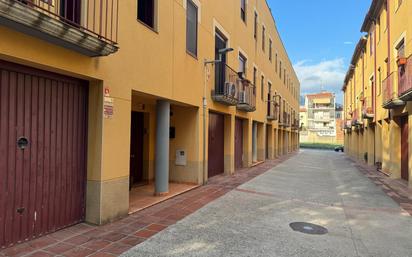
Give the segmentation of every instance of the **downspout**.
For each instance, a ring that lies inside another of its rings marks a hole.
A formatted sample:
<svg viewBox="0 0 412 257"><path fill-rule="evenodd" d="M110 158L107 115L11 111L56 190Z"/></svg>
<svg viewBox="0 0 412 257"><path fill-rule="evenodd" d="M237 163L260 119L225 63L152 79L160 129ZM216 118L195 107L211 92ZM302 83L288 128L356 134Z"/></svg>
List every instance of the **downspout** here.
<svg viewBox="0 0 412 257"><path fill-rule="evenodd" d="M377 122L376 121L377 114L376 109L376 97L377 77L377 44L376 22L375 20L374 35L374 63L375 61L374 68L374 85L372 88L372 98L373 96L372 103L372 107L374 111L374 116L373 121ZM374 165L376 162L376 143L375 132L373 140L374 144L373 143L374 161ZM381 25L382 24L378 25L381 26Z"/></svg>
<svg viewBox="0 0 412 257"><path fill-rule="evenodd" d="M373 22L375 23L374 30L374 85L372 88L372 98L373 96L372 103L372 107L374 111L374 121L376 121L376 95L377 77L377 46L376 25L376 21Z"/></svg>
<svg viewBox="0 0 412 257"><path fill-rule="evenodd" d="M390 26L390 7L389 0L387 0L386 4L387 6L387 33L388 35L387 40L388 38L387 47L388 54L387 59L388 59L387 64L387 74L388 78L390 74L391 64L390 54L391 36L390 31L391 33Z"/></svg>
<svg viewBox="0 0 412 257"><path fill-rule="evenodd" d="M207 101L206 97L207 93L207 84L208 68L205 60L204 69L204 89L202 101L203 113L203 151L202 180L202 184L205 185L207 181L207 174L206 155L206 125L207 105Z"/></svg>

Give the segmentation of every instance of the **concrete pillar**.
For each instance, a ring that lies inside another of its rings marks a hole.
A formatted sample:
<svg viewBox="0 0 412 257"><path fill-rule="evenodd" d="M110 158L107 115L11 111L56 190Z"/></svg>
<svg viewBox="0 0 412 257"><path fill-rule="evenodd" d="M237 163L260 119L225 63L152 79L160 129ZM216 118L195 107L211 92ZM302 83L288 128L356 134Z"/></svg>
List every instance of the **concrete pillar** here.
<svg viewBox="0 0 412 257"><path fill-rule="evenodd" d="M257 162L257 122L253 122L252 129L252 161L253 163Z"/></svg>
<svg viewBox="0 0 412 257"><path fill-rule="evenodd" d="M160 195L167 194L169 190L168 185L169 187L169 141L170 119L170 103L166 101L162 100L158 100L156 108L156 134L155 175L155 194Z"/></svg>

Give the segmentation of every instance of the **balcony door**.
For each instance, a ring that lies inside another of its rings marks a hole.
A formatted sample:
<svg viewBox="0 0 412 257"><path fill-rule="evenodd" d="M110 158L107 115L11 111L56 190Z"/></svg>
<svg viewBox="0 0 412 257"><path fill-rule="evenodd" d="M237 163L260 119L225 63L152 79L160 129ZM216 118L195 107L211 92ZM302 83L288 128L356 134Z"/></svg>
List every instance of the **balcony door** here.
<svg viewBox="0 0 412 257"><path fill-rule="evenodd" d="M215 67L215 89L216 93L221 94L225 93L224 92L224 85L225 79L226 73L225 75L226 58L226 54L221 55L221 62L216 64ZM220 57L219 50L223 49L227 47L227 39L217 31L215 37L215 58L217 61Z"/></svg>
<svg viewBox="0 0 412 257"><path fill-rule="evenodd" d="M81 0L60 0L60 16L64 18L65 20L73 25L80 25L81 19Z"/></svg>

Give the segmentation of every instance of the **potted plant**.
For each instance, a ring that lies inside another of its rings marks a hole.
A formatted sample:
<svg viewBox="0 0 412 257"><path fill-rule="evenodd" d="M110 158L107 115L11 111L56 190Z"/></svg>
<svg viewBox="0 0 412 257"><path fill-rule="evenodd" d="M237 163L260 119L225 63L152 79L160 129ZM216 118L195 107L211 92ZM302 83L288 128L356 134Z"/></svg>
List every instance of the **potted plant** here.
<svg viewBox="0 0 412 257"><path fill-rule="evenodd" d="M397 59L397 64L398 66L402 66L407 64L407 58L403 57L399 57L399 55Z"/></svg>

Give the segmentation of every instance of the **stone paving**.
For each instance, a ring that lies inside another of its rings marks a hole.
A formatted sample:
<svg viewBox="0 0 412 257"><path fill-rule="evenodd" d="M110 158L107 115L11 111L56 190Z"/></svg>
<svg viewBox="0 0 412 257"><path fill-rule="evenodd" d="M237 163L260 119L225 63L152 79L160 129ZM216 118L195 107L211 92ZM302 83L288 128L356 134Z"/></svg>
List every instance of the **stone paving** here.
<svg viewBox="0 0 412 257"><path fill-rule="evenodd" d="M154 236L123 254L124 257L178 257L207 256L244 257L248 256L259 257L271 256L276 257L356 257L412 257L412 219L409 213L388 195L391 192L382 190L381 185L376 185L362 172L362 166L348 159L344 154L326 151L303 150L297 155L243 184ZM321 235L302 233L291 228L290 225L303 222L321 226L327 230L326 234Z"/></svg>
<svg viewBox="0 0 412 257"><path fill-rule="evenodd" d="M48 235L35 240L23 243L0 251L0 257L9 256L30 256L34 257L63 256L74 256L78 257L87 256L98 256L102 257L117 256L150 238L161 231L190 215L209 203L224 195L244 183L265 172L291 157L293 155L289 155L275 160L271 160L257 166L251 168L238 171L232 176L219 176L212 178L206 186L199 187L193 190L173 198L154 206L107 225L97 227L83 223Z"/></svg>

